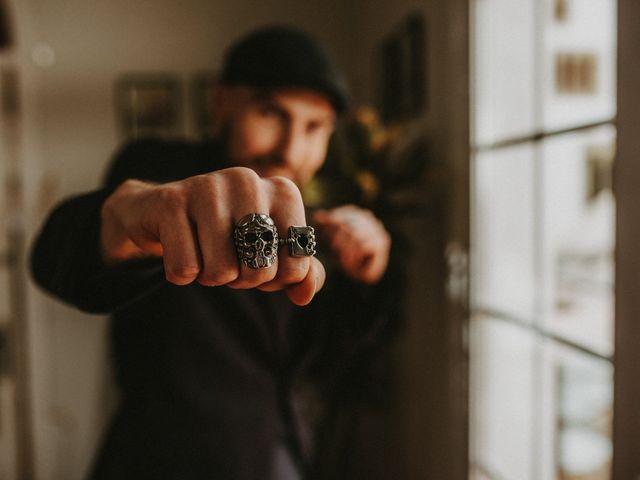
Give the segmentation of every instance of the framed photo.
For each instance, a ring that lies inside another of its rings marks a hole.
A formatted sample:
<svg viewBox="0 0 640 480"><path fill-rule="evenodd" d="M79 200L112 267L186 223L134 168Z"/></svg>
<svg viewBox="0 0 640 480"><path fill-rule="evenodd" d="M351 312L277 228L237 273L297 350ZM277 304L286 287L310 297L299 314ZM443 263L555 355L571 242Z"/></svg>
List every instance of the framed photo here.
<svg viewBox="0 0 640 480"><path fill-rule="evenodd" d="M594 53L558 52L555 57L555 89L557 94L562 95L572 94L583 95L593 95L597 94L598 56Z"/></svg>
<svg viewBox="0 0 640 480"><path fill-rule="evenodd" d="M194 75L190 85L193 120L193 124L198 136L203 139L211 138L213 135L213 93L217 78L216 73L211 71L205 71Z"/></svg>
<svg viewBox="0 0 640 480"><path fill-rule="evenodd" d="M426 96L427 84L426 67L427 63L426 50L426 26L423 14L413 13L408 15L398 27L381 42L378 61L379 81L379 106L384 122L404 121L417 116L424 112L427 107L427 100Z"/></svg>
<svg viewBox="0 0 640 480"><path fill-rule="evenodd" d="M7 183L9 171L16 171L20 156L21 121L20 86L18 72L14 66L7 65L0 68L0 124L3 126L0 129L0 149L5 165L0 169L5 171L1 174L6 177L3 182ZM19 208L22 192L5 191L3 201L12 202L12 207Z"/></svg>
<svg viewBox="0 0 640 480"><path fill-rule="evenodd" d="M556 21L560 23L566 21L568 17L569 11L569 0L555 0L554 11L554 17Z"/></svg>
<svg viewBox="0 0 640 480"><path fill-rule="evenodd" d="M3 66L0 70L0 109L3 121L15 121L18 119L20 111L19 92L19 82L17 70L12 66Z"/></svg>
<svg viewBox="0 0 640 480"><path fill-rule="evenodd" d="M139 138L145 136L170 137L175 136L181 133L181 93L180 82L176 76L169 74L127 74L116 81L115 94L117 120L121 136L125 138Z"/></svg>

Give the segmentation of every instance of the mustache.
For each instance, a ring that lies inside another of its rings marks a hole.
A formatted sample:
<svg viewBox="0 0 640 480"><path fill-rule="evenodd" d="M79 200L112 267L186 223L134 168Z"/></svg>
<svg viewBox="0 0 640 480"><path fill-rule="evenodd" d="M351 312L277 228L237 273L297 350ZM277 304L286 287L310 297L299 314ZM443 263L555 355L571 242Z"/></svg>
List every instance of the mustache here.
<svg viewBox="0 0 640 480"><path fill-rule="evenodd" d="M300 188L304 182L297 172L286 168L284 158L277 152L266 155L257 155L247 158L238 158L233 155L230 146L230 130L227 126L223 126L218 137L226 163L230 166L244 166L252 169L257 172L260 176L282 176L292 179Z"/></svg>
<svg viewBox="0 0 640 480"><path fill-rule="evenodd" d="M280 166L284 165L284 161L281 155L273 154L275 155L260 156L256 156L249 159L249 163L258 167L265 167Z"/></svg>
<svg viewBox="0 0 640 480"><path fill-rule="evenodd" d="M280 155L267 155L265 156L255 156L243 159L230 159L232 165L240 165L251 168L258 173L262 177L281 176L291 179L294 183L300 187L302 184L302 179L296 171L286 167L286 163Z"/></svg>

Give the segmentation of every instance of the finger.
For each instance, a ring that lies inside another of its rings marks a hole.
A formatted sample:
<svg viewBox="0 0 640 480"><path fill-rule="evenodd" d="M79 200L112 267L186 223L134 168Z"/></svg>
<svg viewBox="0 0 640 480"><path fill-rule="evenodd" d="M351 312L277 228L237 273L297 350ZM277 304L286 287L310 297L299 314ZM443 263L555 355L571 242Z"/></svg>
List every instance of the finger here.
<svg viewBox="0 0 640 480"><path fill-rule="evenodd" d="M317 211L313 218L314 224L318 226L320 235L321 233L324 237L333 238L341 229L347 229L358 232L364 229L371 229L375 224L379 222L376 218L370 211L351 205L346 205L330 210L323 210Z"/></svg>
<svg viewBox="0 0 640 480"><path fill-rule="evenodd" d="M234 169L234 174L239 172L227 185L227 199L233 199L232 212L233 231L242 219L248 215L255 213L270 216L270 206L269 197L262 179L254 171L247 169ZM237 260L239 267L239 275L237 279L227 284L230 288L245 289L254 288L273 279L278 267L277 259L272 266L261 268L252 268L243 262ZM233 232L224 239L235 250ZM262 240L268 242L265 233L260 233ZM259 219L255 219L256 224L263 221ZM267 248L278 248L271 246ZM261 253L265 253L264 249Z"/></svg>
<svg viewBox="0 0 640 480"><path fill-rule="evenodd" d="M270 213L276 225L281 238L287 238L289 226L306 226L304 206L300 192L293 182L287 179L279 177L272 177L264 180L271 203ZM277 270L275 276L265 288L270 289L280 289L291 284L296 284L302 281L307 277L310 266L309 257L295 257L290 255L286 245L279 249L278 255Z"/></svg>
<svg viewBox="0 0 640 480"><path fill-rule="evenodd" d="M334 238L345 237L350 240L357 243L368 243L373 239L379 238L387 235L385 228L379 220L372 215L367 213L351 217L349 221L340 221L334 228Z"/></svg>
<svg viewBox="0 0 640 480"><path fill-rule="evenodd" d="M341 224L335 229L330 245L331 249L341 262L351 265L360 261L363 255L366 251L371 250L372 245L378 231L369 224L362 222L360 224L352 226Z"/></svg>
<svg viewBox="0 0 640 480"><path fill-rule="evenodd" d="M277 253L278 249L277 234L275 226L270 216L265 213L249 214L238 221L235 229L241 231L248 227L252 230L254 225L258 230L254 232L245 232L244 241L242 234L238 238L238 242L245 242L244 246L239 246L238 259L240 271L240 277L227 286L233 288L245 289L257 287L272 280L276 273L278 266ZM250 248L254 252L248 256L243 255L249 251Z"/></svg>
<svg viewBox="0 0 640 480"><path fill-rule="evenodd" d="M364 263L369 253L363 249L361 245L349 239L342 243L341 246L335 248L334 252L342 269L350 276L355 278L358 272Z"/></svg>
<svg viewBox="0 0 640 480"><path fill-rule="evenodd" d="M202 260L202 269L198 277L198 283L207 286L227 285L239 278L240 270L232 239L232 221L229 206L225 199L227 192L225 185L214 176L200 179L201 185L195 186L191 196L190 213L196 229L197 237Z"/></svg>
<svg viewBox="0 0 640 480"><path fill-rule="evenodd" d="M326 273L324 267L320 261L314 257L311 257L309 263L308 275L299 283L291 285L286 288L286 293L290 300L295 304L301 306L309 304L317 292L323 287L326 277Z"/></svg>
<svg viewBox="0 0 640 480"><path fill-rule="evenodd" d="M388 250L385 246L381 245L374 250L363 256L356 268L354 272L358 280L359 280L365 283L372 284L380 280L386 269L388 262Z"/></svg>
<svg viewBox="0 0 640 480"><path fill-rule="evenodd" d="M159 235L163 251L163 260L165 271L165 276L168 281L177 285L185 285L194 281L200 272L201 264L192 228L185 211L180 211L168 216L159 226Z"/></svg>
<svg viewBox="0 0 640 480"><path fill-rule="evenodd" d="M345 273L355 279L369 283L377 281L381 276L386 268L390 244L390 238L384 229L375 224L368 222L363 222L362 228L354 229L340 229L333 239L331 247Z"/></svg>
<svg viewBox="0 0 640 480"><path fill-rule="evenodd" d="M329 245L344 272L353 279L367 283L375 283L380 279L386 269L390 242L389 236L381 222L369 211L352 205L346 205L327 211L319 211L313 219L318 221L318 225L329 241Z"/></svg>

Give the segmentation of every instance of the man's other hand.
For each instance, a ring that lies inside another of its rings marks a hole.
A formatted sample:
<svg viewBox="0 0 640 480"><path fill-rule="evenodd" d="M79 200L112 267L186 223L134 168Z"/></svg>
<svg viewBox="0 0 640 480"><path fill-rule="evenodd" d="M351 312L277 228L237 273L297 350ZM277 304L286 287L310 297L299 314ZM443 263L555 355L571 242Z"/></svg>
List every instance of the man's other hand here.
<svg viewBox="0 0 640 480"><path fill-rule="evenodd" d="M308 304L325 282L325 269L315 257L290 257L286 248L280 248L277 263L270 268L252 269L238 261L233 239L234 227L241 218L250 213L264 213L272 217L280 234L285 236L289 225L306 225L304 207L299 190L293 182L283 177L260 178L253 170L242 167L234 167L165 184L151 184L136 180L128 180L121 184L105 202L102 209L101 242L103 258L107 265L142 256L159 256L163 258L166 277L169 282L179 285L185 285L195 281L207 286L225 286L242 289L257 288L264 291L286 290L291 301L299 305Z"/></svg>
<svg viewBox="0 0 640 480"><path fill-rule="evenodd" d="M380 220L375 217L371 211L352 205L346 205L334 209L317 211L313 218L313 224L317 227L322 239L327 243L343 271L350 277L361 282L371 284L378 282L386 270L388 262L391 243L391 237Z"/></svg>

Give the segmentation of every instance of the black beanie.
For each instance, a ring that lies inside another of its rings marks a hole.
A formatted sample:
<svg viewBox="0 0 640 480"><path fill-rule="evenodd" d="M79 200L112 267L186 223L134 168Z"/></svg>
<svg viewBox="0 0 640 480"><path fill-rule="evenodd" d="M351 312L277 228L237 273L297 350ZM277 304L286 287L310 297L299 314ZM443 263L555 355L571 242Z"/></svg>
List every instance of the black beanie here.
<svg viewBox="0 0 640 480"><path fill-rule="evenodd" d="M286 87L302 87L317 91L327 95L338 113L345 112L349 102L348 88L344 79L324 49L307 34L294 28L282 26L270 26L253 32L243 37L227 50L220 80L223 85L244 85L269 88Z"/></svg>

